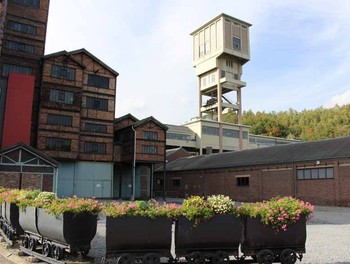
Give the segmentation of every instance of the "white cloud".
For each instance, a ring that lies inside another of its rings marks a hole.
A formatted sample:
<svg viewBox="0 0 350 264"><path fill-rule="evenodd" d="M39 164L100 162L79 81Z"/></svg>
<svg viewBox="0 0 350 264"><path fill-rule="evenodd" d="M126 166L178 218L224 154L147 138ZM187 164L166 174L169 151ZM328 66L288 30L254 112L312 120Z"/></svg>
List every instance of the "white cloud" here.
<svg viewBox="0 0 350 264"><path fill-rule="evenodd" d="M334 96L327 102L322 106L326 108L331 108L337 105L340 106L348 104L350 104L350 89L341 94L338 94Z"/></svg>

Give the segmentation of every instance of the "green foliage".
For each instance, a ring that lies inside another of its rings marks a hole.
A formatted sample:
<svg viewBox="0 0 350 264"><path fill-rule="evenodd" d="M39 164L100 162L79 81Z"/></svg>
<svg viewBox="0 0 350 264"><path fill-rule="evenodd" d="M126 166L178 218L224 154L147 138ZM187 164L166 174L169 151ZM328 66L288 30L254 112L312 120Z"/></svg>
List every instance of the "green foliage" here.
<svg viewBox="0 0 350 264"><path fill-rule="evenodd" d="M211 209L209 205L203 197L197 196L191 196L183 201L182 205L182 209L183 215L184 216L188 219L194 222L195 225L199 224L202 221L211 218L214 214L213 210Z"/></svg>
<svg viewBox="0 0 350 264"><path fill-rule="evenodd" d="M277 137L293 139L301 139L306 141L324 139L350 135L350 105L340 106L342 107L337 106L330 109L326 109L321 107L313 110L304 110L300 112L290 108L288 111L274 112L267 113L263 111L254 113L252 110L244 111L242 117L244 126L245 125L251 126L250 131L251 134ZM223 121L228 122L235 123L237 119L236 115L233 113L224 114Z"/></svg>

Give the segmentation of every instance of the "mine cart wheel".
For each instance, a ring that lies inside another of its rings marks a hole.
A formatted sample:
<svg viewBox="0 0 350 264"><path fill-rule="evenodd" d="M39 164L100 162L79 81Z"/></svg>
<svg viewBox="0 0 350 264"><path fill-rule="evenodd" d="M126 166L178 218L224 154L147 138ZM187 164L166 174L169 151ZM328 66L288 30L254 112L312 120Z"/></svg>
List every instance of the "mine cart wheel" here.
<svg viewBox="0 0 350 264"><path fill-rule="evenodd" d="M50 257L51 255L51 251L52 247L50 242L44 242L42 248L42 255L44 255L46 257Z"/></svg>
<svg viewBox="0 0 350 264"><path fill-rule="evenodd" d="M188 263L191 264L201 264L205 263L205 257L201 252L197 251L196 252L192 252L189 256L188 259Z"/></svg>
<svg viewBox="0 0 350 264"><path fill-rule="evenodd" d="M259 264L272 264L274 260L274 254L271 250L267 249L262 249L264 250L259 251L257 256L257 260Z"/></svg>
<svg viewBox="0 0 350 264"><path fill-rule="evenodd" d="M145 255L144 255L142 259L142 263L147 264L160 264L160 259L159 255L158 255L154 253L149 253Z"/></svg>
<svg viewBox="0 0 350 264"><path fill-rule="evenodd" d="M291 249L284 249L280 254L280 259L282 264L292 264L296 263L297 259L297 255L295 251Z"/></svg>
<svg viewBox="0 0 350 264"><path fill-rule="evenodd" d="M28 249L32 251L35 251L36 249L37 244L37 240L35 238L29 237L28 244Z"/></svg>
<svg viewBox="0 0 350 264"><path fill-rule="evenodd" d="M134 258L131 254L127 253L123 253L125 254L121 254L117 259L117 264L133 264L135 262Z"/></svg>
<svg viewBox="0 0 350 264"><path fill-rule="evenodd" d="M24 248L28 248L29 244L29 237L30 236L26 235L24 237L23 235L22 241L22 245Z"/></svg>
<svg viewBox="0 0 350 264"><path fill-rule="evenodd" d="M224 251L219 251L215 252L212 258L212 262L215 264L229 264L230 260L229 259L229 255Z"/></svg>
<svg viewBox="0 0 350 264"><path fill-rule="evenodd" d="M52 245L52 249L51 253L53 258L57 260L61 260L63 257L63 248L58 245Z"/></svg>

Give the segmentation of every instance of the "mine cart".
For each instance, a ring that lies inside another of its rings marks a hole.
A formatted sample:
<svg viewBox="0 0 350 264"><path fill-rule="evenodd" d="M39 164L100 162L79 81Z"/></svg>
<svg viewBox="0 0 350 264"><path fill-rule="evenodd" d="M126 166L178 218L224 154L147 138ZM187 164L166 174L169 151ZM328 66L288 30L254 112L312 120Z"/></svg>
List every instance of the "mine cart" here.
<svg viewBox="0 0 350 264"><path fill-rule="evenodd" d="M165 217L157 217L153 219L151 218L139 216L132 216L119 218L115 218L107 216L106 221L106 256L102 259L102 263L106 262L111 263L123 264L128 263L134 263L134 261L142 262L143 264L160 263L160 257L166 257L170 258L170 252L172 235L171 234L173 221L168 219Z"/></svg>
<svg viewBox="0 0 350 264"><path fill-rule="evenodd" d="M289 225L288 226L286 231L277 231L270 226L262 223L260 217L254 218L249 217L245 218L244 233L244 240L241 246L241 249L244 255L251 256L259 262L257 263L272 263L276 261L290 264L295 263L297 259L302 260L302 254L305 253L306 231L306 220L304 216L296 222Z"/></svg>
<svg viewBox="0 0 350 264"><path fill-rule="evenodd" d="M189 263L204 263L204 261L209 261L212 263L229 263L229 257L232 256L238 258L238 249L242 238L243 230L243 223L241 218L231 215L215 215L215 216L206 221L195 224L184 217L180 217L177 222L176 229L175 244L176 242L176 254L179 258L185 256Z"/></svg>

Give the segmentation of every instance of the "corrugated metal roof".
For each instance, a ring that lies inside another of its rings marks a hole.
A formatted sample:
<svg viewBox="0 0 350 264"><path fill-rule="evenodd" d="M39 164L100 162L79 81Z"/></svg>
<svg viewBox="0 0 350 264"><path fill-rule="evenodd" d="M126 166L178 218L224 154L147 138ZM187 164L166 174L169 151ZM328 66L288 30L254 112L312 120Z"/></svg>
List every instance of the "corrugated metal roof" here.
<svg viewBox="0 0 350 264"><path fill-rule="evenodd" d="M167 171L177 171L194 170L249 166L276 164L284 164L296 162L310 161L343 158L350 158L350 137L341 137L339 138L308 142L304 142L270 147L223 153L208 155L196 156L180 158L169 163L166 168Z"/></svg>

